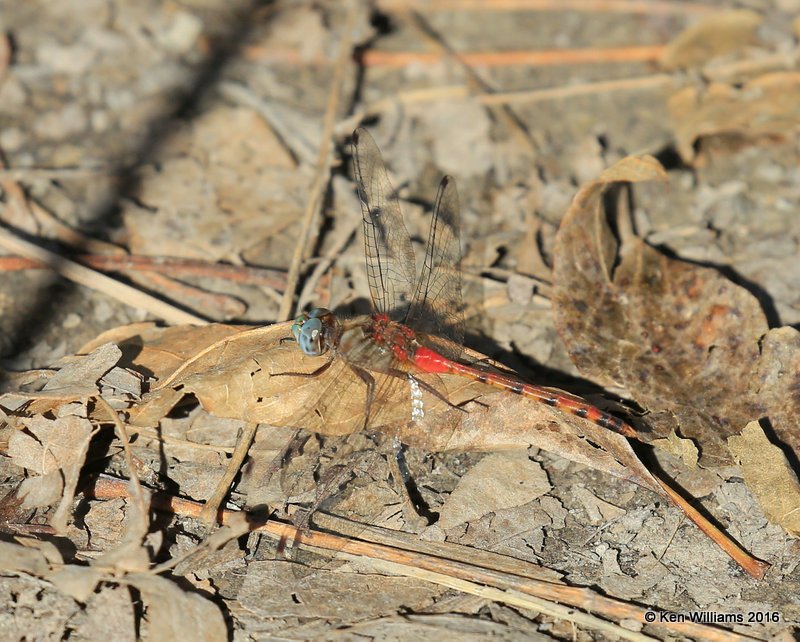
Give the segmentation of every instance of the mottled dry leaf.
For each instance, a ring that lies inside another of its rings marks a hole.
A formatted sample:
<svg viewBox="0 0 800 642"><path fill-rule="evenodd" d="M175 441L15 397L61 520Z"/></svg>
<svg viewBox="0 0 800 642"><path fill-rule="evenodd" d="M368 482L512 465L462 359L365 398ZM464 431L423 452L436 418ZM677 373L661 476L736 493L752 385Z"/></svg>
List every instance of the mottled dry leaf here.
<svg viewBox="0 0 800 642"><path fill-rule="evenodd" d="M143 574L129 574L125 580L140 590L142 601L146 608L145 617L148 623L147 639L158 640L186 640L215 642L228 639L227 629L221 611L216 604L198 594L186 592L173 582L157 575Z"/></svg>
<svg viewBox="0 0 800 642"><path fill-rule="evenodd" d="M673 124L678 151L685 162L690 163L695 156L694 142L704 137L723 134L737 134L749 137L755 137L767 135L790 136L800 128L800 72L773 72L756 78L739 85L734 85L716 82L702 88L691 86L684 88L671 97L668 104Z"/></svg>
<svg viewBox="0 0 800 642"><path fill-rule="evenodd" d="M20 490L25 506L46 506L62 499L52 519L52 524L60 533L65 527L81 468L84 462L93 430L91 422L86 418L73 415L66 415L53 419L37 416L20 419L27 430L16 430L10 438L8 453L16 464L40 475L27 479Z"/></svg>
<svg viewBox="0 0 800 642"><path fill-rule="evenodd" d="M65 359L66 363L48 380L43 389L47 391L56 391L62 388L69 388L79 383L86 383L94 389L96 383L117 364L122 354L118 346L109 342L99 346L88 354Z"/></svg>
<svg viewBox="0 0 800 642"><path fill-rule="evenodd" d="M661 65L669 70L701 65L714 57L722 55L743 47L752 42L757 30L764 18L756 12L744 9L718 12L687 28L668 44L661 58Z"/></svg>
<svg viewBox="0 0 800 642"><path fill-rule="evenodd" d="M135 642L137 629L133 603L129 587L124 585L104 585L95 593L89 596L84 609L70 621L72 632L76 639L83 640L112 640L116 642Z"/></svg>
<svg viewBox="0 0 800 642"><path fill-rule="evenodd" d="M651 444L681 459L686 466L690 468L696 468L698 460L698 450L694 442L688 439L683 439L679 437L674 433L670 433L665 439L657 439L652 441Z"/></svg>
<svg viewBox="0 0 800 642"><path fill-rule="evenodd" d="M580 501L587 513L591 523L596 524L610 521L618 518L625 514L625 510L615 505L605 501L599 498L586 488L578 486L572 489L573 495Z"/></svg>
<svg viewBox="0 0 800 642"><path fill-rule="evenodd" d="M63 359L58 371L47 380L42 390L31 397L19 392L13 392L0 396L0 407L15 411L19 407L21 399L28 398L25 407L25 413L30 416L51 411L71 401L81 400L98 393L98 383L102 377L112 370L121 357L120 349L113 343L106 341L94 345L91 351L80 355Z"/></svg>
<svg viewBox="0 0 800 642"><path fill-rule="evenodd" d="M44 554L38 550L21 546L12 542L0 541L0 569L5 572L21 572L40 577L46 576L50 569L48 561Z"/></svg>
<svg viewBox="0 0 800 642"><path fill-rule="evenodd" d="M610 182L662 178L664 173L654 161L625 160L579 191L559 230L554 251L554 309L557 327L573 360L583 374L606 386L622 386L646 410L651 439L668 438L671 433L694 440L701 453L700 463L705 466L732 463L726 440L750 420L769 415L779 436L796 448L799 441L795 416L800 412L800 369L800 342L795 329L768 330L766 320L755 297L714 270L667 258L635 237L620 247L603 214L603 199Z"/></svg>
<svg viewBox="0 0 800 642"><path fill-rule="evenodd" d="M71 565L67 565L50 575L48 579L63 593L82 603L86 603L88 599L94 592L102 576L101 572L90 567Z"/></svg>
<svg viewBox="0 0 800 642"><path fill-rule="evenodd" d="M441 509L437 526L446 529L465 522L476 520L489 513L525 504L548 492L551 487L546 474L541 465L529 459L525 450L520 452L491 454L484 458L461 478L457 487L448 497Z"/></svg>
<svg viewBox="0 0 800 642"><path fill-rule="evenodd" d="M748 424L739 436L729 437L728 442L731 451L740 463L745 482L756 497L770 522L780 525L793 535L800 535L800 484L783 451L768 440L758 422L754 421Z"/></svg>

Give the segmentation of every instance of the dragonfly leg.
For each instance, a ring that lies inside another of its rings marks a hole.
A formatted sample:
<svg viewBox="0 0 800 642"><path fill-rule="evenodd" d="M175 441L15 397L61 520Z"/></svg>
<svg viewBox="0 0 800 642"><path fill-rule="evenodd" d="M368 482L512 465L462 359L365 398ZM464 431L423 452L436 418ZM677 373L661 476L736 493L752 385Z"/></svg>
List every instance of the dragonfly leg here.
<svg viewBox="0 0 800 642"><path fill-rule="evenodd" d="M352 364L348 362L350 369L367 385L367 392L365 404L365 416L363 429L364 427L365 431L368 426L375 394L375 379L368 371Z"/></svg>
<svg viewBox="0 0 800 642"><path fill-rule="evenodd" d="M331 367L334 361L336 355L332 354L331 355L327 362L312 372L308 373L300 372L291 372L273 373L269 376L277 377L278 376L292 376L310 378L316 377L322 374Z"/></svg>

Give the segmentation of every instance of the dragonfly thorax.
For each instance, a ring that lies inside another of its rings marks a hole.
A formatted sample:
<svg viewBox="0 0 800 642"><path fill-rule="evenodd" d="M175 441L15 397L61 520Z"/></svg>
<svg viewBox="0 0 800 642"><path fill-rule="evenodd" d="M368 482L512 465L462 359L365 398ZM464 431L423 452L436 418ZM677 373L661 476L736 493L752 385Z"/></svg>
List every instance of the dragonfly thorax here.
<svg viewBox="0 0 800 642"><path fill-rule="evenodd" d="M390 352L394 358L401 362L412 359L419 345L416 335L412 329L402 324L390 320L386 314L374 314L371 318L371 324L368 331L372 341L386 351Z"/></svg>
<svg viewBox="0 0 800 642"><path fill-rule="evenodd" d="M304 353L310 356L319 356L323 354L329 349L334 347L338 337L338 325L332 312L325 308L315 308L307 313L303 313L296 318L292 327L292 333Z"/></svg>

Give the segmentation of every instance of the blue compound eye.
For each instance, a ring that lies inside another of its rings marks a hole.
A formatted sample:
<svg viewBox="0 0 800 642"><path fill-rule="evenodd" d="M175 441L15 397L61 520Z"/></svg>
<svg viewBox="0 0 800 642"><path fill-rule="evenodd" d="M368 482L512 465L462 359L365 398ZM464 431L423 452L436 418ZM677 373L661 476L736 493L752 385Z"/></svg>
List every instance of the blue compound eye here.
<svg viewBox="0 0 800 642"><path fill-rule="evenodd" d="M297 331L296 338L300 347L304 353L310 356L318 356L324 353L328 347L325 344L323 333L323 322L318 318L308 318ZM298 325L296 320L295 325Z"/></svg>
<svg viewBox="0 0 800 642"><path fill-rule="evenodd" d="M299 334L306 321L309 319L309 315L304 313L295 318L291 331L295 339L299 342Z"/></svg>
<svg viewBox="0 0 800 642"><path fill-rule="evenodd" d="M308 312L307 317L312 318L320 318L330 314L330 310L326 308L318 307L320 308L315 308Z"/></svg>

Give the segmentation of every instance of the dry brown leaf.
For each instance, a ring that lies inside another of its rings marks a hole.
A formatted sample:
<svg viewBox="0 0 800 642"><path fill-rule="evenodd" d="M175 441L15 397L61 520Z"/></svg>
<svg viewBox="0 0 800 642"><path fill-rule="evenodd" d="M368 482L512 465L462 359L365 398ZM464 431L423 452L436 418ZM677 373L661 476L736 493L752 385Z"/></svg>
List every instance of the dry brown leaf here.
<svg viewBox="0 0 800 642"><path fill-rule="evenodd" d="M71 635L80 640L112 640L116 642L136 642L137 623L129 587L122 585L102 585L96 592L89 596L84 608L70 620Z"/></svg>
<svg viewBox="0 0 800 642"><path fill-rule="evenodd" d="M685 162L691 163L695 155L694 144L696 140L715 135L728 134L737 134L748 137L756 137L768 135L790 136L800 128L800 72L775 72L763 75L738 85L715 82L701 89L691 86L684 88L671 97L668 105L671 116L678 151Z"/></svg>
<svg viewBox="0 0 800 642"><path fill-rule="evenodd" d="M0 396L0 407L12 415L24 404L26 416L32 416L54 410L69 402L84 400L98 393L98 382L112 371L121 357L120 349L113 343L106 341L94 345L92 350L82 354L62 359L55 373L47 379L40 391L33 395L17 392L10 392Z"/></svg>
<svg viewBox="0 0 800 642"><path fill-rule="evenodd" d="M702 65L714 57L729 53L745 46L753 41L757 29L764 19L761 15L753 11L743 9L717 12L687 28L669 43L661 57L661 65L666 69L671 70Z"/></svg>
<svg viewBox="0 0 800 642"><path fill-rule="evenodd" d="M495 453L484 458L473 467L460 479L457 487L448 497L441 509L437 526L446 529L465 522L476 520L489 513L525 504L548 492L551 487L546 473L539 463L530 460L525 450L511 453Z"/></svg>
<svg viewBox="0 0 800 642"><path fill-rule="evenodd" d="M795 447L800 443L796 423L800 400L793 391L798 384L800 356L798 332L790 328L768 331L766 320L756 298L715 271L668 258L634 237L621 248L605 219L602 200L614 181L663 178L663 172L650 161L625 160L579 191L558 233L554 254L554 308L557 326L572 358L582 373L605 386L622 386L646 410L651 439L668 438L671 433L694 440L701 452L702 466L732 463L726 440L750 420L769 415L780 438Z"/></svg>
<svg viewBox="0 0 800 642"><path fill-rule="evenodd" d="M101 572L89 567L73 565L67 565L62 568L49 575L48 580L51 582L63 593L82 603L86 603L89 598L94 592L103 576Z"/></svg>
<svg viewBox="0 0 800 642"><path fill-rule="evenodd" d="M594 524L598 524L616 519L627 513L624 509L603 500L584 487L576 487L571 490L575 497L581 502L589 517L590 522Z"/></svg>
<svg viewBox="0 0 800 642"><path fill-rule="evenodd" d="M16 430L10 438L8 452L14 463L40 475L25 479L18 492L24 499L23 505L31 507L47 506L61 500L51 522L54 528L59 532L63 531L71 508L75 490L93 432L92 423L84 417L68 414L50 419L40 415L21 418L21 422L28 430ZM66 406L61 409L65 413L72 409Z"/></svg>
<svg viewBox="0 0 800 642"><path fill-rule="evenodd" d="M670 433L665 439L654 439L651 444L681 459L686 466L690 468L696 468L699 454L697 447L693 441L689 439L683 439L679 437L674 433Z"/></svg>
<svg viewBox="0 0 800 642"><path fill-rule="evenodd" d="M729 437L728 442L731 451L741 466L745 482L756 497L770 522L781 526L792 535L800 535L800 484L783 451L769 441L758 421L749 422L740 435Z"/></svg>
<svg viewBox="0 0 800 642"><path fill-rule="evenodd" d="M129 575L124 579L141 591L141 597L146 609L145 617L148 623L147 639L158 640L172 640L185 639L199 642L203 641L214 642L227 639L228 634L224 619L217 605L198 594L186 592L173 582L156 575L142 573Z"/></svg>
<svg viewBox="0 0 800 642"><path fill-rule="evenodd" d="M121 351L115 344L109 342L100 345L89 354L72 357L61 360L64 362L53 376L49 378L42 390L54 392L64 388L72 388L76 383L85 382L92 387L116 365L122 355Z"/></svg>
<svg viewBox="0 0 800 642"><path fill-rule="evenodd" d="M40 577L44 577L49 573L50 565L45 555L39 550L29 548L10 542L0 541L0 568L5 572L21 572Z"/></svg>

